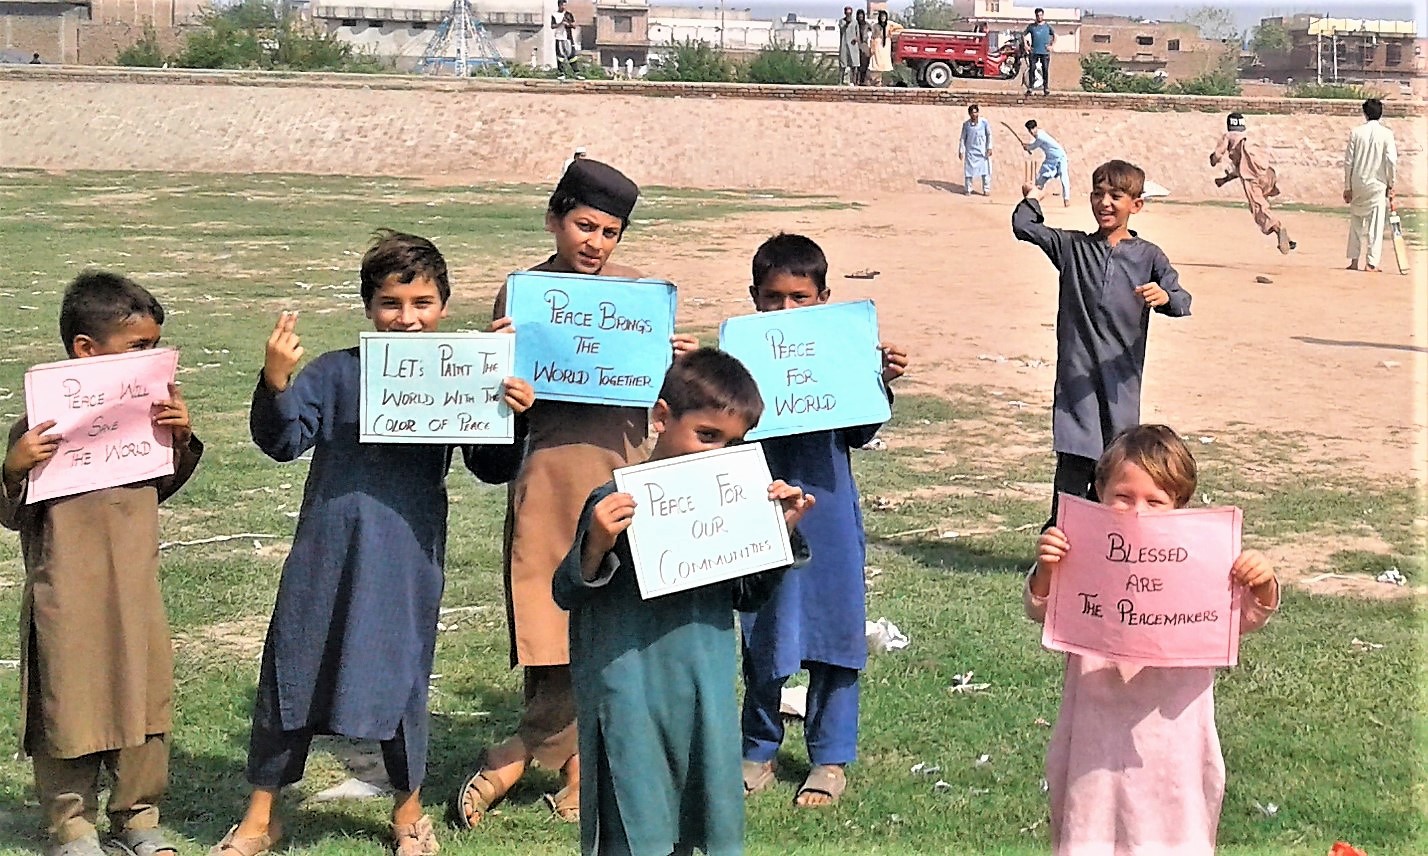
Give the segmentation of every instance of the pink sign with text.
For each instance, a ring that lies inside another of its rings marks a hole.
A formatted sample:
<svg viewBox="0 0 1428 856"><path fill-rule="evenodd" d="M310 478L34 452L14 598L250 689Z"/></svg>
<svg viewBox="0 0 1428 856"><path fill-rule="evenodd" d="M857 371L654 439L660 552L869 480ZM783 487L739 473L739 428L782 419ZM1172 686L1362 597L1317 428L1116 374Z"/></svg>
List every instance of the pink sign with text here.
<svg viewBox="0 0 1428 856"><path fill-rule="evenodd" d="M1240 587L1232 583L1229 571L1240 551L1242 512L1234 507L1184 509L1145 513L1122 512L1063 493L1060 499L1057 526L1065 533L1070 549L1052 578L1042 641L1048 649L1088 655L1141 666L1232 666L1237 664L1240 616Z"/></svg>
<svg viewBox="0 0 1428 856"><path fill-rule="evenodd" d="M58 424L45 433L63 438L54 456L31 471L26 501L31 503L170 475L174 470L171 430L153 425L153 404L169 399L169 385L175 378L179 353L172 349L154 349L117 355L66 360L34 366L24 375L27 418L31 427L53 419Z"/></svg>

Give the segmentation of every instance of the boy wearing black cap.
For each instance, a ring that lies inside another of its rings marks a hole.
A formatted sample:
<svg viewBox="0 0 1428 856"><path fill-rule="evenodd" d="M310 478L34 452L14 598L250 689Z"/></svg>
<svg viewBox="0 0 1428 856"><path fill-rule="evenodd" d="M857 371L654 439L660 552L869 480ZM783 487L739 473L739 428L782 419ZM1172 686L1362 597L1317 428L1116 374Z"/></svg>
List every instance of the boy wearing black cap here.
<svg viewBox="0 0 1428 856"><path fill-rule="evenodd" d="M552 581L574 538L583 507L591 492L611 479L614 469L643 461L648 455L649 418L646 409L540 400L527 413L529 436L526 459L510 488L505 529L504 571L512 666L523 666L525 708L515 736L481 753L477 772L467 779L453 800L453 819L462 828L470 828L518 782L531 762L563 772L564 788L545 799L559 819L575 823L579 818L579 763L570 662L567 613L553 602ZM544 226L554 237L555 253L531 270L599 276L641 277L637 270L610 262L638 198L638 187L615 168L586 157L572 162L549 199ZM506 289L502 287L495 300L491 331L509 330L513 322L506 314ZM676 334L671 342L677 356L698 347L694 337Z"/></svg>
<svg viewBox="0 0 1428 856"><path fill-rule="evenodd" d="M1276 236L1279 251L1285 255L1297 247L1297 242L1291 240L1285 227L1270 211L1268 199L1278 195L1277 175L1267 150L1248 139L1243 114L1233 111L1227 118L1227 129L1214 152L1210 156L1210 165L1214 167L1224 160L1228 162L1227 174L1215 180L1218 187L1237 178L1241 181L1250 211L1263 234Z"/></svg>

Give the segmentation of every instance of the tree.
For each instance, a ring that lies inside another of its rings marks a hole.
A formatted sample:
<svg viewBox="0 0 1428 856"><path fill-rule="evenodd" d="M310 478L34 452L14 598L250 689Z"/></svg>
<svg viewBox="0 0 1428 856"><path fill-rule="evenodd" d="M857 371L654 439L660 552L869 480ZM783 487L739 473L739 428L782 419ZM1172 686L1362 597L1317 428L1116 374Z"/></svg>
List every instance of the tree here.
<svg viewBox="0 0 1428 856"><path fill-rule="evenodd" d="M962 21L962 16L955 11L952 4L946 0L914 0L895 18L908 28L930 30L955 30L957 22Z"/></svg>
<svg viewBox="0 0 1428 856"><path fill-rule="evenodd" d="M1240 42L1240 34L1236 26L1233 11L1226 6L1215 6L1208 5L1192 9L1184 13L1183 20L1198 27L1203 38L1217 41Z"/></svg>
<svg viewBox="0 0 1428 856"><path fill-rule="evenodd" d="M735 82L738 78L738 70L724 53L705 41L688 39L681 42L672 42L665 50L662 60L658 66L651 69L647 79L654 81L698 82Z"/></svg>
<svg viewBox="0 0 1428 856"><path fill-rule="evenodd" d="M1279 20L1271 19L1261 22L1253 31L1252 44L1254 51L1257 55L1282 54L1290 52L1293 46L1288 33Z"/></svg>

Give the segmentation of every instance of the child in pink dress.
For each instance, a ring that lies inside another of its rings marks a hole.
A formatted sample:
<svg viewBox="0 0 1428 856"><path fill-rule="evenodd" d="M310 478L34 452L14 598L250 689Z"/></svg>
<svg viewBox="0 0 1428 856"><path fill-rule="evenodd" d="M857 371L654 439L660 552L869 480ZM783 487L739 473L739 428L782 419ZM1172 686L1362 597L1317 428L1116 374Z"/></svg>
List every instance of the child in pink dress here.
<svg viewBox="0 0 1428 856"><path fill-rule="evenodd" d="M1046 771L1051 807L1051 839L1056 856L1196 856L1213 853L1224 790L1225 770L1214 719L1214 668L1132 666L1087 655L1067 654L1061 707L1047 754ZM1120 510L1146 512L1185 507L1195 493L1196 465L1187 446L1171 429L1162 425L1140 425L1120 433L1096 463L1096 493L1101 503ZM1241 609L1241 633L1259 629L1279 606L1278 580L1264 555L1255 551L1244 551L1228 571L1235 582L1249 588ZM1028 578L1024 594L1027 616L1038 623L1045 620L1051 578L1072 546L1059 528L1051 527L1039 537L1036 568Z"/></svg>

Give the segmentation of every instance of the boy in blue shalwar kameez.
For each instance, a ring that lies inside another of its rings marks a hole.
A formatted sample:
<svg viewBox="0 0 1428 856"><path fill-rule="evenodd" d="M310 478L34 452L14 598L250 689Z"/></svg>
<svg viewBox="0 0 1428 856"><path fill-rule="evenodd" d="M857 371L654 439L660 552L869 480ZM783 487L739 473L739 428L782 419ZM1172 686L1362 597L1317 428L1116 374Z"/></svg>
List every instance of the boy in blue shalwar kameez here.
<svg viewBox="0 0 1428 856"><path fill-rule="evenodd" d="M303 353L295 328L296 314L283 313L268 341L265 366L253 396L249 427L256 445L275 460L290 461L314 449L290 556L285 563L262 656L246 772L255 789L244 817L211 852L212 856L253 856L271 850L282 835L275 802L281 788L301 780L312 736L325 733L379 741L387 772L396 790L391 832L397 856L432 856L438 849L430 820L422 811L419 792L425 770L428 734L428 688L444 574L447 504L445 482L453 446L359 443L360 359L357 347L322 354L294 379L291 375ZM436 247L422 237L384 232L361 261L361 293L368 317L378 332L435 332L445 314L450 291L445 262ZM463 448L466 465L485 481L507 478L519 462L520 437L515 445ZM526 382L507 378L504 399L518 413L528 408L535 396Z"/></svg>
<svg viewBox="0 0 1428 856"><path fill-rule="evenodd" d="M786 680L802 668L811 676L804 730L812 769L797 793L796 804L807 807L835 803L847 785L843 767L855 760L858 726L858 678L866 663L864 558L865 542L858 492L852 476L850 451L869 442L882 425L869 425L834 431L822 431L762 440L772 474L819 496L818 504L805 518L801 527L813 556L808 566L788 572L765 606L740 616L744 647L743 770L746 792L765 789L774 780L774 760L784 735L779 699ZM772 311L826 303L831 294L826 282L828 264L820 247L806 236L781 234L767 240L753 256L751 296L758 311ZM884 384L903 375L908 357L899 346L881 343Z"/></svg>
<svg viewBox="0 0 1428 856"><path fill-rule="evenodd" d="M571 670L576 699L581 765L581 845L584 856L667 856L700 850L711 856L739 856L743 851L744 809L740 778L734 671L733 611L757 607L785 572L778 569L642 600L625 531L635 510L635 499L608 483L594 491L585 504L571 551L556 572L552 590L557 604L570 611ZM721 448L742 438L757 422L764 406L753 378L737 359L713 349L700 349L678 359L667 374L649 421L659 437L651 455L656 460ZM777 480L769 488L769 499L782 502L796 557L806 560L807 550L792 528L815 501L801 490Z"/></svg>

